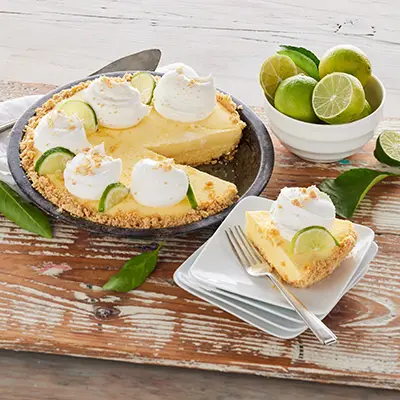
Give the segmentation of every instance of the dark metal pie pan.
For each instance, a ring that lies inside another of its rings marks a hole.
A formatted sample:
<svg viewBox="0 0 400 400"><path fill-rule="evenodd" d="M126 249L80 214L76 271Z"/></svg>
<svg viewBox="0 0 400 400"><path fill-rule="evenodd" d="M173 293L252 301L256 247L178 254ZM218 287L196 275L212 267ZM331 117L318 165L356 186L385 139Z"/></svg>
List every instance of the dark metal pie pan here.
<svg viewBox="0 0 400 400"><path fill-rule="evenodd" d="M45 212L58 220L69 223L80 228L109 235L154 238L188 233L217 224L221 223L231 210L232 206L217 214L196 222L180 226L158 229L144 229L122 228L96 223L79 217L75 217L65 211L60 212L57 206L53 204L32 187L31 183L20 163L20 142L24 135L24 129L31 117L35 115L35 110L57 93L78 84L83 81L93 80L100 76L96 75L66 84L45 95L28 109L18 120L11 133L8 151L8 162L12 175L21 191L34 203ZM247 106L239 100L232 96L233 101L242 107L239 111L240 117L247 125L243 132L243 136L234 159L226 164L205 165L197 168L213 175L232 182L236 184L241 198L252 195L259 195L267 184L271 176L274 164L274 149L269 133L260 118ZM113 76L122 76L127 72L115 72L102 75Z"/></svg>

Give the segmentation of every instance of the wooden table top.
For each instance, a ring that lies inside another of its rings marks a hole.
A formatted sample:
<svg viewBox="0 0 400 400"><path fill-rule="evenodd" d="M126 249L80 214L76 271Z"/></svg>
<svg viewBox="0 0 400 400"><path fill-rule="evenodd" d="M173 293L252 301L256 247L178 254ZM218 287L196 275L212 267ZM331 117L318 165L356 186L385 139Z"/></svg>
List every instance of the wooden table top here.
<svg viewBox="0 0 400 400"><path fill-rule="evenodd" d="M400 389L400 344L398 308L400 303L400 249L399 245L400 219L398 212L400 205L399 179L388 179L373 188L361 204L353 220L375 229L379 252L364 279L341 300L325 321L337 335L340 342L334 347L322 347L309 331L294 340L284 341L265 334L221 310L192 296L175 285L171 277L177 267L213 234L210 229L180 237L168 238L160 257L157 269L144 285L131 293L111 295L97 290L128 258L155 245L149 241L108 237L77 230L72 226L56 223L54 239L50 240L25 232L3 218L0 222L0 346L5 349L32 351L116 360L138 363L253 374L291 379L395 389ZM290 154L275 139L276 163L272 178L263 195L274 199L283 186L308 186L355 166L378 166L371 153L374 146L372 142L358 154L350 158L350 164L314 164L303 161ZM21 93L43 93L50 89L49 85L3 83L0 89ZM400 128L400 120L385 120L380 128ZM261 108L255 111L263 118Z"/></svg>

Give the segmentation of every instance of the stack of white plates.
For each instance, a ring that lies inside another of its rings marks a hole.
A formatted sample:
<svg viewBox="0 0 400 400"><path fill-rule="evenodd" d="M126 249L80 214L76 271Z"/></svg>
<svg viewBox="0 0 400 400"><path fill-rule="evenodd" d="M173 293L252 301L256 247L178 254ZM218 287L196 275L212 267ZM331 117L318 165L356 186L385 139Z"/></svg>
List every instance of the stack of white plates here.
<svg viewBox="0 0 400 400"><path fill-rule="evenodd" d="M224 232L229 226L238 225L245 226L245 210L269 210L274 201L258 197L247 197L238 204L221 225L212 237L187 260L174 274L174 280L181 287L192 294L232 314L267 333L282 338L288 339L296 337L307 329L306 325L286 301L277 289L272 285L267 277L253 277L247 274L234 255ZM314 313L321 319L325 318L343 296L360 281L368 269L370 263L377 253L378 247L374 241L374 232L369 228L359 225L354 225L358 235L357 244L349 257L326 279L308 288L295 288L288 285L289 289Z"/></svg>

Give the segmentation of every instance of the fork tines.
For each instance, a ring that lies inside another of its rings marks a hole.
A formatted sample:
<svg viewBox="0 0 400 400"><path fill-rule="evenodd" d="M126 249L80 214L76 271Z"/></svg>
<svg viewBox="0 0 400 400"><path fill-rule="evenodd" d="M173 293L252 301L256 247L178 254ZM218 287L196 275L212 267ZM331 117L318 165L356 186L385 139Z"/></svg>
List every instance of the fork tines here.
<svg viewBox="0 0 400 400"><path fill-rule="evenodd" d="M234 253L238 259L241 264L247 269L262 264L266 270L269 267L261 255L248 239L242 228L237 225L224 230L226 235Z"/></svg>

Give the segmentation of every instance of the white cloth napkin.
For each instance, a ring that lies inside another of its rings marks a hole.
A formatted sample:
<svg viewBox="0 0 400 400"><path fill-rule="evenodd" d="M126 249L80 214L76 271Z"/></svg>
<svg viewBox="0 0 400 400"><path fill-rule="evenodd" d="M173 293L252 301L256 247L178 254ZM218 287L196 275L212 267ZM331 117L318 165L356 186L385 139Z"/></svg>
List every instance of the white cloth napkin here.
<svg viewBox="0 0 400 400"><path fill-rule="evenodd" d="M6 123L21 116L26 109L27 109L42 96L38 95L32 95L14 99L0 103L0 124ZM9 140L10 131L0 133L0 180L1 180L15 187L15 183L12 177L8 167L7 158L7 151Z"/></svg>

